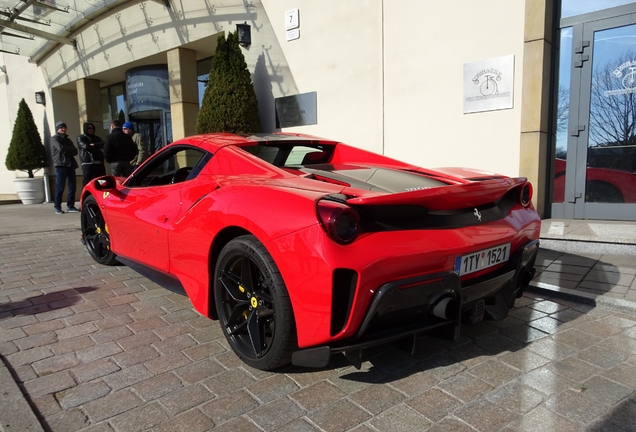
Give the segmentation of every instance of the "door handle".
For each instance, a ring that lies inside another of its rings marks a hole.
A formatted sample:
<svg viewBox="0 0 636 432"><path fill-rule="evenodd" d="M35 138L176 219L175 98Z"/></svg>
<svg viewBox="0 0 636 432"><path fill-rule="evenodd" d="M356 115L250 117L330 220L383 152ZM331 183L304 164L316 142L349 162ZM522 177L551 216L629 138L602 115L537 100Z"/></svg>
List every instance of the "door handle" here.
<svg viewBox="0 0 636 432"><path fill-rule="evenodd" d="M157 218L157 220L158 222L163 223L167 222L169 218L167 216L163 215L162 215Z"/></svg>

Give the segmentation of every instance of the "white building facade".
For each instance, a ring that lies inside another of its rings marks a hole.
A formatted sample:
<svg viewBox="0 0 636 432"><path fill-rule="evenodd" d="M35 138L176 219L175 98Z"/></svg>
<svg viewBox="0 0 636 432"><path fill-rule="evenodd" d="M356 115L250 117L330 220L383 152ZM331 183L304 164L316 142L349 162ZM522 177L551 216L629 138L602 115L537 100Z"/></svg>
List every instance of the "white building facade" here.
<svg viewBox="0 0 636 432"><path fill-rule="evenodd" d="M603 32L626 43L636 32L629 23L636 11L636 2L617 0L514 0L425 2L420 0L321 0L222 0L212 3L206 0L118 0L46 1L55 9L45 9L33 1L1 0L6 10L27 5L18 17L50 22L50 26L7 18L0 25L0 159L5 159L20 99L27 100L47 149L56 121L64 120L73 141L86 120L94 123L103 139L113 118L133 121L155 151L171 141L194 134L196 118L210 62L218 36L237 29L236 24L249 24L252 44L242 49L254 82L264 132L279 131L306 133L340 141L426 167L465 166L506 175L528 177L534 185L536 207L544 217L583 218L636 220L636 179L636 168L625 162L619 170L614 159L629 160L636 143L630 131L622 139L596 136L604 123L594 112L596 58L616 63L611 72L626 75L636 70L636 54L604 46ZM12 180L21 175L0 165L0 201L17 200ZM632 97L629 78L616 81L607 100ZM36 103L36 92L43 92L45 104ZM15 38L32 33L34 40ZM285 109L294 100L297 111ZM621 157L603 157L606 151ZM44 172L53 176L52 166Z"/></svg>

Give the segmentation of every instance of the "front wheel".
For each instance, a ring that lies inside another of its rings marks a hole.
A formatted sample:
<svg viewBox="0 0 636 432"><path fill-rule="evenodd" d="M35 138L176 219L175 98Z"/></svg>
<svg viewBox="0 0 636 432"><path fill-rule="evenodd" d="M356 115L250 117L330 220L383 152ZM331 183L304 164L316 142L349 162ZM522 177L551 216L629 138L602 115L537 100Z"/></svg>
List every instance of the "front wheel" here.
<svg viewBox="0 0 636 432"><path fill-rule="evenodd" d="M294 318L288 293L279 271L266 249L254 236L246 235L232 240L222 249L215 270L214 294L219 320L227 340L235 353L249 366L262 370L269 370L277 368L290 362L292 353L297 346Z"/></svg>
<svg viewBox="0 0 636 432"><path fill-rule="evenodd" d="M83 202L81 214L81 228L84 241L87 249L89 253L96 262L105 265L114 265L118 264L116 256L112 251L110 247L110 238L107 227L99 206L97 202L93 196L88 196Z"/></svg>

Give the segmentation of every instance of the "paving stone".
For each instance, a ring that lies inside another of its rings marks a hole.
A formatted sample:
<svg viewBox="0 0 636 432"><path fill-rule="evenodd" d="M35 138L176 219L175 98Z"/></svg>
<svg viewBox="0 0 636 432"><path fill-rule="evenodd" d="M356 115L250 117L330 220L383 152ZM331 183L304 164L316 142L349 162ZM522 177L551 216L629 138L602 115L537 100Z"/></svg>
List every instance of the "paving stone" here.
<svg viewBox="0 0 636 432"><path fill-rule="evenodd" d="M235 391L253 384L256 380L248 373L241 369L234 369L214 376L203 381L203 384L215 394L221 396Z"/></svg>
<svg viewBox="0 0 636 432"><path fill-rule="evenodd" d="M300 418L292 421L277 430L277 432L321 432L317 427L311 424L304 418ZM358 428L351 430L357 432L365 432L364 430ZM374 432L369 429L367 429L368 432Z"/></svg>
<svg viewBox="0 0 636 432"><path fill-rule="evenodd" d="M306 410L309 411L313 411L323 406L331 403L344 397L345 393L337 387L326 381L322 381L305 388L304 388L290 395L290 397Z"/></svg>
<svg viewBox="0 0 636 432"><path fill-rule="evenodd" d="M155 403L150 403L121 414L109 421L116 432L139 432L153 427L159 425L167 420L168 416L162 408L162 407Z"/></svg>
<svg viewBox="0 0 636 432"><path fill-rule="evenodd" d="M182 335L160 341L153 343L153 345L159 352L163 354L167 354L181 351L192 346L196 345L196 341L194 341L188 334Z"/></svg>
<svg viewBox="0 0 636 432"><path fill-rule="evenodd" d="M119 366L124 367L128 367L143 363L155 358L159 357L161 355L152 347L142 347L122 352L118 354L115 354L112 358Z"/></svg>
<svg viewBox="0 0 636 432"><path fill-rule="evenodd" d="M39 414L44 417L50 417L62 410L57 400L53 394L48 394L38 397L34 397L30 396L29 399Z"/></svg>
<svg viewBox="0 0 636 432"><path fill-rule="evenodd" d="M399 392L387 386L376 385L367 387L350 395L349 399L374 415L378 414L396 405L405 400L405 396Z"/></svg>
<svg viewBox="0 0 636 432"><path fill-rule="evenodd" d="M525 373L545 365L551 361L542 356L534 353L528 349L518 350L520 351L505 354L499 357L499 360L514 367Z"/></svg>
<svg viewBox="0 0 636 432"><path fill-rule="evenodd" d="M544 396L539 392L529 387L517 382L511 382L502 387L496 389L486 396L489 401L500 407L519 414L525 414L533 409L544 401Z"/></svg>
<svg viewBox="0 0 636 432"><path fill-rule="evenodd" d="M598 431L611 431L615 430L620 431L631 431L634 427L634 418L636 418L636 402L633 397L615 406L589 427L589 430Z"/></svg>
<svg viewBox="0 0 636 432"><path fill-rule="evenodd" d="M230 420L224 424L219 425L214 427L214 432L234 432L238 431L245 432L262 432L262 429L258 427L251 422L241 417Z"/></svg>
<svg viewBox="0 0 636 432"><path fill-rule="evenodd" d="M85 428L90 423L87 417L80 409L71 409L69 410L63 411L47 419L47 423L51 431L58 431L73 432Z"/></svg>
<svg viewBox="0 0 636 432"><path fill-rule="evenodd" d="M134 334L128 327L122 326L118 326L107 329L98 331L92 334L91 333L91 337L97 344L102 343L114 341L117 341L126 337Z"/></svg>
<svg viewBox="0 0 636 432"><path fill-rule="evenodd" d="M454 410L462 405L462 402L458 399L444 392L438 388L433 388L405 402L405 404L412 408L433 422L438 421Z"/></svg>
<svg viewBox="0 0 636 432"><path fill-rule="evenodd" d="M428 429L432 424L417 412L405 405L399 404L373 417L368 423L376 430L382 431L403 432L419 432Z"/></svg>
<svg viewBox="0 0 636 432"><path fill-rule="evenodd" d="M623 363L603 373L602 375L614 381L630 388L636 391L636 365L631 365Z"/></svg>
<svg viewBox="0 0 636 432"><path fill-rule="evenodd" d="M208 359L186 365L174 370L174 373L187 383L194 383L220 374L227 371L223 367L213 359Z"/></svg>
<svg viewBox="0 0 636 432"><path fill-rule="evenodd" d="M596 400L586 397L583 392L579 392L568 390L554 396L545 403L547 407L568 418L576 421L584 425L589 423L610 407Z"/></svg>
<svg viewBox="0 0 636 432"><path fill-rule="evenodd" d="M61 340L73 338L84 335L87 335L96 332L98 329L93 322L88 322L69 327L66 327L62 329L56 330L56 335L57 333L59 339Z"/></svg>
<svg viewBox="0 0 636 432"><path fill-rule="evenodd" d="M80 363L74 353L69 353L67 354L51 357L35 362L31 365L36 372L40 376L48 375L57 372L74 367Z"/></svg>
<svg viewBox="0 0 636 432"><path fill-rule="evenodd" d="M152 429L153 432L204 432L212 429L215 425L208 417L201 413L201 411L195 409L184 413L167 421L163 422L160 426L157 426Z"/></svg>
<svg viewBox="0 0 636 432"><path fill-rule="evenodd" d="M113 417L119 414L135 408L138 406L142 405L142 401L129 390L125 390L121 391L115 392L95 400L84 405L83 409L87 414L91 421L95 423L105 419Z"/></svg>
<svg viewBox="0 0 636 432"><path fill-rule="evenodd" d="M390 386L407 395L408 396L413 396L419 394L436 385L438 381L433 375L425 371L414 370L405 372L404 376L389 383Z"/></svg>
<svg viewBox="0 0 636 432"><path fill-rule="evenodd" d="M215 396L206 388L202 385L198 384L194 384L174 391L163 396L158 400L162 406L166 409L170 416L174 416L215 398Z"/></svg>
<svg viewBox="0 0 636 432"><path fill-rule="evenodd" d="M297 391L299 388L295 382L285 375L281 374L276 374L276 375L266 378L248 386L247 390L256 397L257 397L260 402L265 404L290 394Z"/></svg>
<svg viewBox="0 0 636 432"><path fill-rule="evenodd" d="M468 402L473 400L478 397L491 391L494 387L480 379L466 372L464 372L437 385L439 388L464 402Z"/></svg>
<svg viewBox="0 0 636 432"><path fill-rule="evenodd" d="M149 332L157 328L168 325L166 322L158 317L154 317L140 320L135 319L132 315L134 314L129 314L136 322L129 323L128 326L135 334L140 333ZM158 340L160 338L153 333L152 333Z"/></svg>
<svg viewBox="0 0 636 432"><path fill-rule="evenodd" d="M7 360L12 367L16 367L34 363L40 360L53 356L52 352L46 345L41 347L36 347L26 350L17 352L8 356L7 355Z"/></svg>
<svg viewBox="0 0 636 432"><path fill-rule="evenodd" d="M599 346L593 346L578 353L577 357L580 359L604 369L610 369L627 360L629 356L621 352L611 352Z"/></svg>
<svg viewBox="0 0 636 432"><path fill-rule="evenodd" d="M428 372L439 381L445 380L458 374L467 369L465 365L456 362L446 355L438 355L424 361L420 365L421 369ZM479 340L483 340L488 338L483 338Z"/></svg>
<svg viewBox="0 0 636 432"><path fill-rule="evenodd" d="M488 360L474 367L468 371L471 375L476 377L495 387L502 385L512 380L520 375L520 371L508 366L504 363L494 360Z"/></svg>
<svg viewBox="0 0 636 432"><path fill-rule="evenodd" d="M102 358L94 361L82 364L70 370L70 371L77 381L81 383L87 382L110 374L119 371L120 367L109 358Z"/></svg>
<svg viewBox="0 0 636 432"><path fill-rule="evenodd" d="M168 372L145 380L132 386L132 391L146 401L150 401L172 392L183 387L181 380L172 373Z"/></svg>
<svg viewBox="0 0 636 432"><path fill-rule="evenodd" d="M548 333L533 327L530 325L535 321L531 321L530 323L512 327L505 328L501 330L501 333L514 339L522 343L529 343L548 336ZM559 321L553 320L557 322Z"/></svg>
<svg viewBox="0 0 636 432"><path fill-rule="evenodd" d="M176 352L170 354L164 355L146 362L145 365L153 374L157 375L176 369L180 367L191 363L190 359L180 352Z"/></svg>
<svg viewBox="0 0 636 432"><path fill-rule="evenodd" d="M572 420L566 418L550 410L543 405L541 405L511 424L512 430L516 431L529 432L580 432L583 430L579 424Z"/></svg>
<svg viewBox="0 0 636 432"><path fill-rule="evenodd" d="M137 365L126 368L103 377L103 380L115 391L125 388L152 377L154 375L142 364L137 364Z"/></svg>
<svg viewBox="0 0 636 432"><path fill-rule="evenodd" d="M324 430L329 432L336 431L344 431L350 429L355 425L365 422L371 416L367 413L346 400L335 402L307 415L310 420ZM261 425L258 421L257 424Z"/></svg>
<svg viewBox="0 0 636 432"><path fill-rule="evenodd" d="M184 350L183 351L184 354L194 361L210 358L218 354L225 352L227 350L223 346L216 342L215 341L204 343L193 334L190 335L200 344Z"/></svg>
<svg viewBox="0 0 636 432"><path fill-rule="evenodd" d="M615 404L633 394L634 390L611 381L601 376L594 376L581 385L580 390L587 396L607 404Z"/></svg>
<svg viewBox="0 0 636 432"><path fill-rule="evenodd" d="M599 368L576 358L567 358L565 359L546 366L546 369L556 373L569 379L573 382L578 383L586 380L593 376L603 371Z"/></svg>
<svg viewBox="0 0 636 432"><path fill-rule="evenodd" d="M557 361L573 355L578 351L574 348L566 344L560 343L551 338L544 338L529 345L528 349L533 352L542 356L552 361Z"/></svg>
<svg viewBox="0 0 636 432"><path fill-rule="evenodd" d="M456 419L452 418L444 418L439 422L426 431L431 432L474 432L474 429L465 423Z"/></svg>
<svg viewBox="0 0 636 432"><path fill-rule="evenodd" d="M547 366L539 369L536 369L524 375L520 378L520 382L549 396L557 394L575 385L575 383L568 379L549 370Z"/></svg>
<svg viewBox="0 0 636 432"><path fill-rule="evenodd" d="M54 343L58 341L56 333L51 331L51 332L40 333L32 336L17 338L8 340L13 340L14 344L22 351L32 348L42 346L49 345ZM24 335L21 329L16 329L18 330ZM0 334L0 340L3 340L3 338Z"/></svg>
<svg viewBox="0 0 636 432"><path fill-rule="evenodd" d="M62 408L67 409L79 406L104 396L110 393L111 389L103 380L96 380L89 383L84 383L60 392L56 393L55 396Z"/></svg>
<svg viewBox="0 0 636 432"><path fill-rule="evenodd" d="M37 397L61 391L72 387L76 385L75 381L68 371L60 372L40 377L24 382L24 387L30 397Z"/></svg>
<svg viewBox="0 0 636 432"><path fill-rule="evenodd" d="M259 403L246 392L242 389L211 401L205 404L201 407L201 411L213 421L217 425L231 420L255 409L259 406Z"/></svg>
<svg viewBox="0 0 636 432"><path fill-rule="evenodd" d="M51 321L41 322L36 324L28 325L23 327L23 331L28 335L33 335L41 333L49 332L65 328L66 326L63 320L53 320Z"/></svg>
<svg viewBox="0 0 636 432"><path fill-rule="evenodd" d="M491 431L496 430L517 419L519 415L510 411L506 410L487 400L482 400L475 401L460 408L454 412L454 416L462 420L481 431Z"/></svg>
<svg viewBox="0 0 636 432"><path fill-rule="evenodd" d="M174 323L161 327L155 328L154 332L159 338L163 340L176 338L178 336L188 335L194 330L187 322L180 322L178 323Z"/></svg>
<svg viewBox="0 0 636 432"><path fill-rule="evenodd" d="M490 357L490 353L477 345L472 343L468 344L464 344L458 347L452 348L445 353L456 362L461 362L465 367L470 368L485 361ZM507 319L502 321L508 321Z"/></svg>
<svg viewBox="0 0 636 432"><path fill-rule="evenodd" d="M108 343L94 346L77 351L76 352L78 359L85 363L91 362L98 359L114 355L123 351L117 344L113 342Z"/></svg>

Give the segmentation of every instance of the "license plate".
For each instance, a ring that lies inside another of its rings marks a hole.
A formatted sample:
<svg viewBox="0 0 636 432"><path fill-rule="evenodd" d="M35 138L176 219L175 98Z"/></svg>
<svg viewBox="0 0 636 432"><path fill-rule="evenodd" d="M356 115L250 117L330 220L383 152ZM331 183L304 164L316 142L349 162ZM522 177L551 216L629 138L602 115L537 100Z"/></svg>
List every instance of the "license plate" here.
<svg viewBox="0 0 636 432"><path fill-rule="evenodd" d="M497 246L491 248L476 252L456 258L455 262L454 271L460 276L476 272L477 271L488 268L503 262L507 262L509 259L511 243Z"/></svg>

